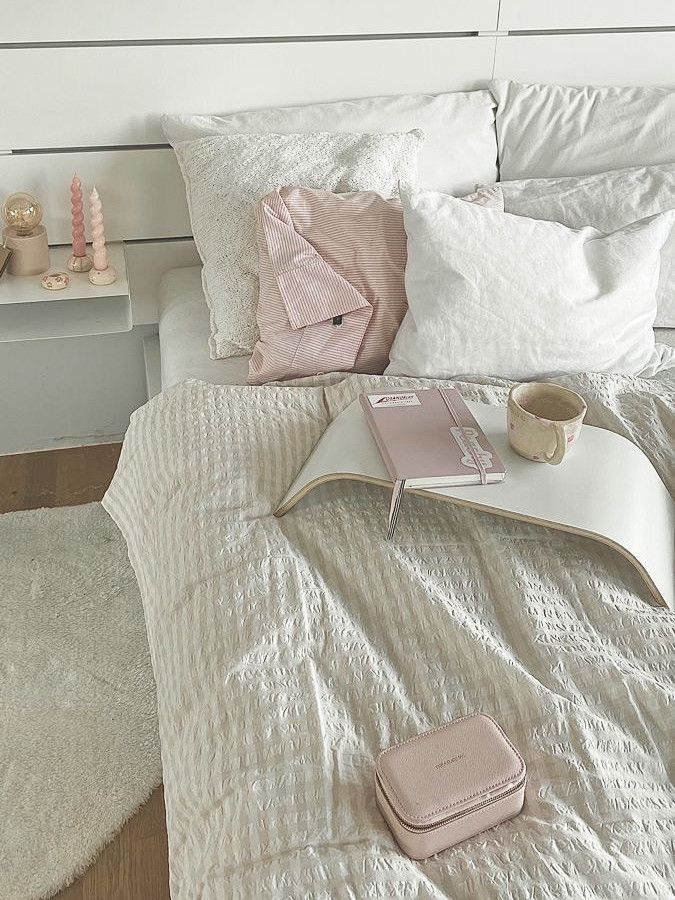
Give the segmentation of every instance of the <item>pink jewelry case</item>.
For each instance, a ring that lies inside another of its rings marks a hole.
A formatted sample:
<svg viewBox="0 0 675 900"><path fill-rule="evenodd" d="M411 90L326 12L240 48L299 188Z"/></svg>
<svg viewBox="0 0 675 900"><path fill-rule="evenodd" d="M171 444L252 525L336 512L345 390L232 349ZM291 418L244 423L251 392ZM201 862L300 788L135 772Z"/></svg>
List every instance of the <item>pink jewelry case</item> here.
<svg viewBox="0 0 675 900"><path fill-rule="evenodd" d="M515 816L521 811L524 802L526 778L525 763L497 723L487 715L477 713L453 721L446 725L424 733L382 751L376 761L375 785L377 803L400 848L412 859L424 859Z"/></svg>

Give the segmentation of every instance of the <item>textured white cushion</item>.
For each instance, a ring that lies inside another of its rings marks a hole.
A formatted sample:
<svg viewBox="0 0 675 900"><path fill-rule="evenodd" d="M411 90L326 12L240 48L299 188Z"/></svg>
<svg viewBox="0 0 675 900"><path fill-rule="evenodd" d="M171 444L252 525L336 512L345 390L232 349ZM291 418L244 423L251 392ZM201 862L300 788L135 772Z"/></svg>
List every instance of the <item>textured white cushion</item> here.
<svg viewBox="0 0 675 900"><path fill-rule="evenodd" d="M590 225L604 232L611 232L634 221L675 208L675 162L669 164L618 170L592 175L500 182L505 211L530 218L560 222L572 228L580 228ZM659 286L657 292L657 307L656 326L675 327L675 227L662 248Z"/></svg>
<svg viewBox="0 0 675 900"><path fill-rule="evenodd" d="M489 90L432 95L422 94L370 98L292 107L266 109L221 116L197 115L176 115L164 117L162 125L170 143L203 137L234 133L375 132L403 132L418 128L424 131L427 139L420 153L419 177L421 186L458 194L470 193L478 181L494 181L497 177L497 146L494 121L495 102Z"/></svg>
<svg viewBox="0 0 675 900"><path fill-rule="evenodd" d="M490 85L498 104L496 117L501 179L508 180L536 177L552 177L595 173L621 168L675 162L675 90L653 87L573 87L556 85L530 84L498 80Z"/></svg>
<svg viewBox="0 0 675 900"><path fill-rule="evenodd" d="M655 349L653 327L660 248L670 232L675 211L648 218L607 235L589 227L574 231L563 225L480 208L440 193L411 190L401 191L408 242L406 285L409 308L392 347L387 373L442 377L475 374L525 380L556 374L591 371L649 375L672 362L674 354L667 348Z"/></svg>
<svg viewBox="0 0 675 900"><path fill-rule="evenodd" d="M416 179L418 150L424 138L420 131L404 134L337 134L319 133L297 134L231 134L175 143L174 148L185 180L189 210L195 242L203 262L204 291L211 314L210 352L215 359L251 352L257 340L256 311L258 292L258 260L255 233L255 205L267 193L282 186L299 184L334 191L372 190L389 197L396 193L399 179Z"/></svg>

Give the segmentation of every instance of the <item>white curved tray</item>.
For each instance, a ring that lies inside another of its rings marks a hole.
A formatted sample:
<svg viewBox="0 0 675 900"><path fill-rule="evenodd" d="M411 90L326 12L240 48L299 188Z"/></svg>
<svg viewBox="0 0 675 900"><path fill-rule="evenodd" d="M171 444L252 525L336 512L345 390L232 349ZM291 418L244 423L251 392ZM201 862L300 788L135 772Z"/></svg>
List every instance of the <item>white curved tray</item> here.
<svg viewBox="0 0 675 900"><path fill-rule="evenodd" d="M506 466L507 475L503 483L411 491L424 496L429 496L594 539L618 551L635 566L659 605L675 609L674 558L675 530L675 507L669 493L647 457L630 441L605 429L584 425L577 445L559 467L524 460L511 449L506 433L506 409L468 401L468 405ZM275 514L281 517L318 484L339 479L362 480L391 487L390 480L357 399L333 420L309 457Z"/></svg>

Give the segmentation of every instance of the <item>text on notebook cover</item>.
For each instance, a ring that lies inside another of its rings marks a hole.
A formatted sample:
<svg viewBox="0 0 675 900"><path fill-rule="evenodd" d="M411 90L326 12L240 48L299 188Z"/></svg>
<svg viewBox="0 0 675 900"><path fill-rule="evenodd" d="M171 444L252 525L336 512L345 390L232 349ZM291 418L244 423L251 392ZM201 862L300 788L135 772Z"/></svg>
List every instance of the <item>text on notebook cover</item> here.
<svg viewBox="0 0 675 900"><path fill-rule="evenodd" d="M368 400L373 408L386 408L421 405L421 402L414 392L408 393L372 394L368 394Z"/></svg>

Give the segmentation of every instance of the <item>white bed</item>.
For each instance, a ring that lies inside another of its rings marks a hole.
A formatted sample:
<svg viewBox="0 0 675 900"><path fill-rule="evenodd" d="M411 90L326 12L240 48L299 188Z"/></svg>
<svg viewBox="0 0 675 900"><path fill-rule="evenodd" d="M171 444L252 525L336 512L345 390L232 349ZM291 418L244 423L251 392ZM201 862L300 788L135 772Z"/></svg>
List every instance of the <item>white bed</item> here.
<svg viewBox="0 0 675 900"><path fill-rule="evenodd" d="M173 385L133 415L118 469L104 502L126 538L143 599L157 689L170 855L171 893L176 900L242 898L478 898L669 897L675 877L672 858L672 754L667 706L672 702L673 613L651 607L648 590L626 560L595 542L410 496L393 543L382 540L388 498L381 488L342 481L318 489L280 521L272 513L330 420L361 391L400 388L410 380L351 375L330 387L246 387L190 381ZM418 865L399 853L375 805L372 775L377 750L474 709L489 713L501 723L529 765L525 810L515 820ZM672 371L651 379L589 374L560 379L588 398L590 422L626 435L641 447L673 490L672 439L675 380ZM507 385L492 378L488 384L459 384L467 399L504 404Z"/></svg>
<svg viewBox="0 0 675 900"><path fill-rule="evenodd" d="M176 384L192 378L216 384L246 384L248 372L248 356L234 357L223 360L210 359L208 346L209 324L209 314L202 287L200 266L171 269L162 278L159 301L160 310L159 327L162 389L166 389Z"/></svg>
<svg viewBox="0 0 675 900"><path fill-rule="evenodd" d="M373 486L341 482L319 488L280 521L272 513L327 424L361 391L421 385L419 381L371 376L307 380L303 386L245 386L247 358L213 362L207 354L208 316L197 266L168 272L163 281L160 328L164 390L133 416L117 472L103 503L123 531L142 592L157 689L171 866L171 891L174 898L277 897L452 898L666 897L674 879L667 811L672 805L670 724L664 711L672 701L673 614L650 605L653 599L631 566L614 551L588 540L410 496L394 542L383 541L387 493ZM475 709L491 714L502 724L528 763L529 779L524 812L511 822L418 865L399 853L375 805L371 771L378 749ZM675 379L672 369L651 379L585 373L558 379L588 399L588 421L628 437L646 453L669 488L673 490L672 439ZM503 405L509 385L501 380L479 378L457 384L468 399Z"/></svg>
<svg viewBox="0 0 675 900"><path fill-rule="evenodd" d="M192 266L169 270L162 279L159 302L160 308L159 328L161 360L161 388L166 389L189 379L196 379L215 384L246 384L248 371L248 355L221 360L210 359L208 347L209 315L201 283L201 266ZM675 347L675 328L669 329L655 329L656 340Z"/></svg>

